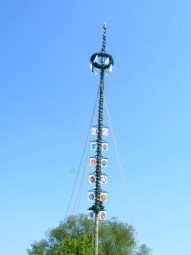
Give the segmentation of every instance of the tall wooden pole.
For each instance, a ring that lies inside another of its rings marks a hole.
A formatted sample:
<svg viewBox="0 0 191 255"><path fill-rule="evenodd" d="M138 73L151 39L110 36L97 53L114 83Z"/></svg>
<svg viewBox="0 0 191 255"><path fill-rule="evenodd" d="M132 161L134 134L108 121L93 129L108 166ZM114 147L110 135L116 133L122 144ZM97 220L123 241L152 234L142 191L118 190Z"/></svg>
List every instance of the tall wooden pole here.
<svg viewBox="0 0 191 255"><path fill-rule="evenodd" d="M98 238L99 220L99 211L104 209L103 208L102 203L101 204L100 197L101 190L100 183L101 169L102 149L102 137L103 117L103 112L104 92L104 70L101 70L100 75L100 83L99 102L98 122L97 147L97 153L96 172L96 178L95 197L95 223L94 242L94 255L98 255Z"/></svg>
<svg viewBox="0 0 191 255"><path fill-rule="evenodd" d="M97 146L96 165L95 178L96 176L95 189L95 201L94 205L90 208L89 209L94 211L95 215L95 219L94 240L94 255L98 255L98 246L99 226L99 212L105 209L104 208L102 201L100 200L101 190L101 185L100 180L101 176L101 172L102 150L102 144L103 140L102 140L103 118L103 113L104 91L104 79L105 73L111 71L112 69L113 64L114 64L112 56L108 54L105 52L106 44L106 24L104 24L103 40L101 52L93 54L90 59L91 63L91 68L93 72L95 68L100 70L100 76L99 97L98 122L97 129Z"/></svg>

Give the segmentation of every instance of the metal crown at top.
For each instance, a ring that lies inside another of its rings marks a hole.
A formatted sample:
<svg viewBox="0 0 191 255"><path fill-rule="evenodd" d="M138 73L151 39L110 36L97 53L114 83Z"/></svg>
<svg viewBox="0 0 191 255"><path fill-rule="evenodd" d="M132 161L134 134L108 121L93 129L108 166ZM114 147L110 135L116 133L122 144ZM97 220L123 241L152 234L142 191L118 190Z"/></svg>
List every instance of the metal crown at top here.
<svg viewBox="0 0 191 255"><path fill-rule="evenodd" d="M90 60L91 64L90 63L90 68L92 71L93 73L94 69L107 70L110 72L112 71L112 66L113 68L114 63L112 55L109 54L105 52L106 48L106 24L105 22L103 27L104 31L103 34L103 39L101 52L97 53L95 53L91 56Z"/></svg>

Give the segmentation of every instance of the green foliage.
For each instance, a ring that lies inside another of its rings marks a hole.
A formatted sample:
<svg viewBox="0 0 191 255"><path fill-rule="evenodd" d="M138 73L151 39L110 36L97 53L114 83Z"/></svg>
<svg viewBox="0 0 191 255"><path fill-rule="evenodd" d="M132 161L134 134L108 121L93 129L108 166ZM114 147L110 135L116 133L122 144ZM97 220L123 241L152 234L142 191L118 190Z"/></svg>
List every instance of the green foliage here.
<svg viewBox="0 0 191 255"><path fill-rule="evenodd" d="M86 236L86 235L82 233L77 237L76 238L66 237L62 240L61 247L57 250L63 255L92 255L92 248L93 240L93 236Z"/></svg>
<svg viewBox="0 0 191 255"><path fill-rule="evenodd" d="M151 254L151 249L149 248L144 244L142 245L141 246L141 251L140 251L135 255L146 255Z"/></svg>
<svg viewBox="0 0 191 255"><path fill-rule="evenodd" d="M46 252L46 248L48 244L45 240L43 240L39 242L33 242L35 243L31 245L32 247L32 249L30 250L28 250L28 254L31 255L43 255L47 254Z"/></svg>
<svg viewBox="0 0 191 255"><path fill-rule="evenodd" d="M71 216L66 219L66 221L60 223L59 226L48 231L46 235L46 239L44 239L38 242L34 242L31 246L31 249L28 249L28 255L93 255L93 245L94 225L94 221L88 220L86 216L81 215L79 216ZM141 253L137 252L135 239L134 238L134 232L132 227L126 224L122 223L115 218L111 219L113 220L109 220L100 222L99 233L99 255L147 255L151 254L149 249L143 244Z"/></svg>
<svg viewBox="0 0 191 255"><path fill-rule="evenodd" d="M114 255L112 254L122 255L133 254L134 247L136 246L135 241L133 237L133 231L132 227L126 224L124 224L120 222L115 218L114 218L110 221L103 221L100 226L99 232L100 242L100 254L107 255Z"/></svg>

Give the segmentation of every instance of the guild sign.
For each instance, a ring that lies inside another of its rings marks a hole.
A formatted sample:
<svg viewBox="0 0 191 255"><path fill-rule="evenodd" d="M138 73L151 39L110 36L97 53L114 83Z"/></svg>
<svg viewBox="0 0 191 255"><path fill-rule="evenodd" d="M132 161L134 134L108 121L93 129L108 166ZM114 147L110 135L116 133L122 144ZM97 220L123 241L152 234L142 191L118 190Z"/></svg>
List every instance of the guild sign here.
<svg viewBox="0 0 191 255"><path fill-rule="evenodd" d="M91 142L91 150L96 150L97 148L97 143L95 142Z"/></svg>
<svg viewBox="0 0 191 255"><path fill-rule="evenodd" d="M103 167L107 167L107 159L105 158L104 157L101 161L101 166Z"/></svg>
<svg viewBox="0 0 191 255"><path fill-rule="evenodd" d="M94 200L94 192L88 192L88 200L90 201Z"/></svg>
<svg viewBox="0 0 191 255"><path fill-rule="evenodd" d="M100 214L100 220L106 220L106 211L101 211Z"/></svg>
<svg viewBox="0 0 191 255"><path fill-rule="evenodd" d="M97 127L92 127L92 135L97 135L98 130Z"/></svg>
<svg viewBox="0 0 191 255"><path fill-rule="evenodd" d="M95 181L95 175L89 175L89 183L94 183Z"/></svg>
<svg viewBox="0 0 191 255"><path fill-rule="evenodd" d="M102 127L102 134L103 136L107 136L108 134L108 128L104 127L103 129Z"/></svg>
<svg viewBox="0 0 191 255"><path fill-rule="evenodd" d="M90 166L95 166L96 164L96 158L92 157L94 158L90 158Z"/></svg>
<svg viewBox="0 0 191 255"><path fill-rule="evenodd" d="M102 184L106 184L107 182L107 175L101 175L101 178L100 183Z"/></svg>
<svg viewBox="0 0 191 255"><path fill-rule="evenodd" d="M100 201L105 202L106 202L107 198L107 193L101 193L100 196Z"/></svg>
<svg viewBox="0 0 191 255"><path fill-rule="evenodd" d="M93 219L94 215L94 212L91 210L89 210L88 213L88 219Z"/></svg>
<svg viewBox="0 0 191 255"><path fill-rule="evenodd" d="M108 129L109 128L105 127L103 128L102 129L102 135L104 136L108 136ZM92 135L94 135L94 136L98 134L98 128L96 127L92 127Z"/></svg>
<svg viewBox="0 0 191 255"><path fill-rule="evenodd" d="M108 151L108 143L102 143L102 151Z"/></svg>

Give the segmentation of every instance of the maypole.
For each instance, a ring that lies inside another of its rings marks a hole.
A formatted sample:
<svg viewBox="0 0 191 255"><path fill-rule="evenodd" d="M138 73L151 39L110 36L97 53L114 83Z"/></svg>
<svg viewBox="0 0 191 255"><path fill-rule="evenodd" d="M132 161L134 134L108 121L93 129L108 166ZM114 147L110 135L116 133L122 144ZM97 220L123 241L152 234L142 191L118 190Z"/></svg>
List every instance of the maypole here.
<svg viewBox="0 0 191 255"><path fill-rule="evenodd" d="M103 39L101 52L93 54L90 59L91 65L90 63L90 68L93 72L99 69L100 71L99 96L98 120L98 124L92 128L92 135L97 135L97 139L91 142L91 149L96 151L96 155L90 158L90 165L95 167L95 171L89 175L89 183L95 183L95 189L89 190L89 200L94 200L93 206L89 208L88 218L95 218L94 239L94 255L98 255L98 237L99 223L99 219L104 220L106 217L106 212L104 209L103 202L105 202L107 197L107 192L103 191L101 187L102 184L106 184L107 180L107 175L102 172L102 167L107 167L107 159L102 155L102 151L107 151L108 145L101 137L108 134L108 128L103 125L103 113L104 91L104 77L107 73L112 71L112 67L114 63L111 55L105 52L106 48L106 26L105 22L103 28L104 30L103 35Z"/></svg>

